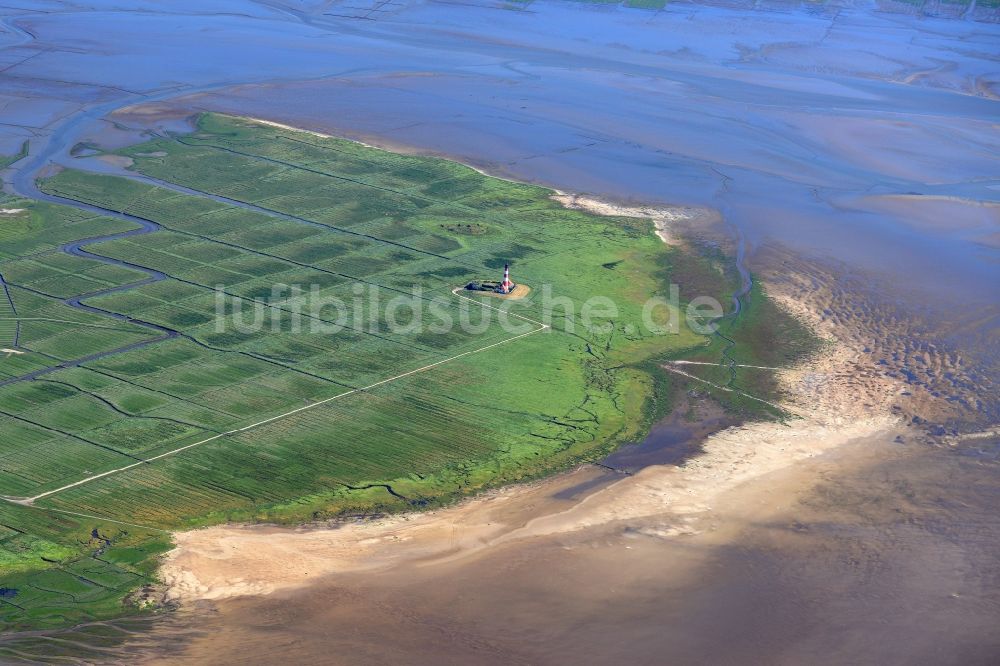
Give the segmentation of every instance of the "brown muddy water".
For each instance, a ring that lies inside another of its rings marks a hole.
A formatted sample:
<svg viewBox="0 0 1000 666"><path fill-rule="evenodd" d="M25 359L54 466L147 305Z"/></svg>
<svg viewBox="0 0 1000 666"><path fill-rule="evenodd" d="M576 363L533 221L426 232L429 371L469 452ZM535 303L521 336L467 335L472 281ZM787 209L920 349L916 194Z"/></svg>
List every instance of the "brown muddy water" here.
<svg viewBox="0 0 1000 666"><path fill-rule="evenodd" d="M953 435L997 427L1000 302L1000 29L993 23L916 17L827 4L769 12L678 3L658 12L557 2L379 3L311 2L122 3L88 0L71 5L23 0L0 8L0 152L12 153L28 138L31 156L4 173L5 188L31 195L33 176L55 163L116 172L118 166L70 154L81 141L120 146L152 130L181 130L185 114L206 109L240 113L357 138L396 149L455 157L493 173L617 201L711 206L745 244L749 266L766 284L794 295L862 354L857 373L837 386L863 400L868 379L897 382L887 401L901 429L843 446L729 491L695 521L666 534L657 520L641 518L505 543L450 562L413 562L377 573L334 576L265 597L191 603L150 623L109 623L22 640L26 660L224 664L305 663L532 664L633 662L643 664L987 664L1000 662L1000 444L996 437L960 440ZM720 423L689 424L673 417L642 445L616 453L606 469L586 468L541 484L508 510L516 524L577 506L629 472L696 453L698 436Z"/></svg>

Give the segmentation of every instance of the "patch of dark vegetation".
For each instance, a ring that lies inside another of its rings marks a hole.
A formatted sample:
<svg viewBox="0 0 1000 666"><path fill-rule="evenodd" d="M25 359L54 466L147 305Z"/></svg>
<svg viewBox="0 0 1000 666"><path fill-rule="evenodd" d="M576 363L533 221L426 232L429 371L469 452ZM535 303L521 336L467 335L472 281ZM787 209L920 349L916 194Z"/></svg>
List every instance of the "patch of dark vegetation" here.
<svg viewBox="0 0 1000 666"><path fill-rule="evenodd" d="M608 217L607 220L617 226L629 236L636 238L646 236L651 233L652 223L648 220L643 218L623 217Z"/></svg>
<svg viewBox="0 0 1000 666"><path fill-rule="evenodd" d="M126 451L141 451L153 445L170 441L189 430L181 424L164 421L146 421L135 423L127 422L104 428L100 432L103 441L116 448Z"/></svg>
<svg viewBox="0 0 1000 666"><path fill-rule="evenodd" d="M175 312L168 316L168 320L171 325L181 327L193 327L210 321L214 318L208 314L192 311Z"/></svg>
<svg viewBox="0 0 1000 666"><path fill-rule="evenodd" d="M205 334L203 338L205 342L213 346L228 348L244 344L262 337L266 334L258 331L250 332L242 332L233 330L222 332Z"/></svg>
<svg viewBox="0 0 1000 666"><path fill-rule="evenodd" d="M417 344L425 347L442 349L446 349L451 343L447 336L442 335L427 331L416 335L414 339Z"/></svg>
<svg viewBox="0 0 1000 666"><path fill-rule="evenodd" d="M391 240L401 240L415 235L419 233L418 229L408 225L406 217L397 217L392 218L390 223L380 226L373 230L373 234L380 238Z"/></svg>
<svg viewBox="0 0 1000 666"><path fill-rule="evenodd" d="M276 293L275 285L259 285L246 288L240 291L239 296L247 300L269 302ZM253 303L244 303L244 307L252 307ZM285 297L279 294L275 300L279 300Z"/></svg>
<svg viewBox="0 0 1000 666"><path fill-rule="evenodd" d="M63 385L51 383L43 383L33 382L30 388L30 393L22 395L23 398L28 400L32 403L41 405L53 401L69 397L77 393L72 389Z"/></svg>
<svg viewBox="0 0 1000 666"><path fill-rule="evenodd" d="M347 254L350 250L349 245L342 243L331 243L312 243L304 247L297 248L283 255L290 259L302 263L313 263L324 260L331 259Z"/></svg>
<svg viewBox="0 0 1000 666"><path fill-rule="evenodd" d="M695 391L708 397L740 419L781 419L789 416L769 403L779 403L784 398L774 371L766 368L788 367L802 361L819 349L822 344L805 324L779 307L767 297L761 285L754 281L749 292L740 297L739 315L734 316L735 306L731 296L741 290L742 279L733 258L727 255L720 244L711 240L693 239L688 242L693 252L674 248L669 253L663 275L664 279L679 285L682 304L700 296L712 296L723 305L726 315L716 322L717 330L702 346L670 354L669 359L683 359L707 364L684 369L699 379L687 379L675 374L667 388L669 402L677 402L685 391ZM742 366L763 366L756 369Z"/></svg>
<svg viewBox="0 0 1000 666"><path fill-rule="evenodd" d="M95 144L91 142L78 142L70 149L70 155L77 157L92 156L101 152Z"/></svg>
<svg viewBox="0 0 1000 666"><path fill-rule="evenodd" d="M468 275L470 271L466 268L457 266L448 266L418 273L419 276L428 277L437 277L448 278Z"/></svg>
<svg viewBox="0 0 1000 666"><path fill-rule="evenodd" d="M431 235L421 239L419 242L412 243L412 246L424 251L441 254L460 249L462 247L460 243L450 238L438 235Z"/></svg>
<svg viewBox="0 0 1000 666"><path fill-rule="evenodd" d="M503 253L495 253L483 262L486 267L491 268L503 268L504 265L514 260L523 259L536 252L536 249L532 247L515 243L507 248Z"/></svg>
<svg viewBox="0 0 1000 666"><path fill-rule="evenodd" d="M457 234L476 236L481 236L487 234L490 230L489 226L479 223L471 223L459 224L444 224L438 225L443 229L449 232Z"/></svg>
<svg viewBox="0 0 1000 666"><path fill-rule="evenodd" d="M314 285L319 288L329 287L347 282L347 278L341 276L333 273L306 269L301 271L294 271L282 276L283 283L289 285L296 285L304 289L312 288ZM290 290L282 288L281 293L287 295Z"/></svg>
<svg viewBox="0 0 1000 666"><path fill-rule="evenodd" d="M780 307L772 300L766 297L765 290L756 283L744 302L745 313L739 329L742 334L742 353L759 364L769 366L787 366L805 359L820 349L821 343L801 321Z"/></svg>
<svg viewBox="0 0 1000 666"><path fill-rule="evenodd" d="M486 178L477 174L471 174L449 179L437 181L423 188L422 193L429 197L437 199L454 200L478 191L482 184L482 180Z"/></svg>
<svg viewBox="0 0 1000 666"><path fill-rule="evenodd" d="M0 170L15 163L27 156L29 147L29 141L25 140L22 144L20 150L16 153L12 155L0 156Z"/></svg>
<svg viewBox="0 0 1000 666"><path fill-rule="evenodd" d="M688 302L700 296L712 296L728 307L731 295L739 288L740 279L732 259L726 257L716 245L708 242L691 241L690 246L693 251L673 247L666 256L662 277L665 283L678 285L682 302Z"/></svg>

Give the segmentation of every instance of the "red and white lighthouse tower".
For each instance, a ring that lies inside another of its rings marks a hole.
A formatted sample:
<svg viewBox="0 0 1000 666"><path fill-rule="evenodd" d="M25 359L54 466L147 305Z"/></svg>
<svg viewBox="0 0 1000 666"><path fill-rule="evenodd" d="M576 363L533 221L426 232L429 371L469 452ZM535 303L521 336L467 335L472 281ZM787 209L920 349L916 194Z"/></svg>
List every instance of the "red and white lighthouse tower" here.
<svg viewBox="0 0 1000 666"><path fill-rule="evenodd" d="M500 285L500 289L501 293L506 294L510 293L515 287L514 283L510 280L509 273L509 264L505 264L503 280Z"/></svg>

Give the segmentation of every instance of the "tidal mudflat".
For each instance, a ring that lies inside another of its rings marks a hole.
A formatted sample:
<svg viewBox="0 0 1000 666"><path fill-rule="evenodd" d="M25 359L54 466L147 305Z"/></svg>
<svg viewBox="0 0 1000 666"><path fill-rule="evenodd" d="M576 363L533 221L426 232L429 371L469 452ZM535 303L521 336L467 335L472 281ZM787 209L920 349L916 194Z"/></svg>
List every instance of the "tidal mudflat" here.
<svg viewBox="0 0 1000 666"><path fill-rule="evenodd" d="M209 110L250 115L406 152L453 157L491 174L550 187L614 208L674 211L656 217L662 239L700 236L741 256L755 281L827 341L824 352L789 371L745 370L747 380L781 387L786 424L749 425L711 435L684 465L650 465L626 477L587 467L539 484L509 489L436 512L327 530L227 527L181 534L163 572L182 609L112 654L155 661L167 645L190 663L267 663L281 658L449 663L603 663L613 659L794 663L990 663L997 656L996 519L997 456L998 234L997 31L996 24L827 7L765 11L677 4L659 12L538 1L525 6L412 4L363 11L234 3L228 13L204 16L194 6L134 13L97 5L68 12L6 9L4 154L15 155L27 137L32 153L6 173L15 190L32 195L34 175L52 173L50 163L113 174L124 166L86 157L89 143L113 149L165 131L189 131L187 116ZM663 373L686 383L694 418L715 414L698 404L713 369L664 363ZM757 354L781 349L780 331L744 343ZM89 47L81 50L77 36L91 23ZM185 622L212 628L202 641Z"/></svg>

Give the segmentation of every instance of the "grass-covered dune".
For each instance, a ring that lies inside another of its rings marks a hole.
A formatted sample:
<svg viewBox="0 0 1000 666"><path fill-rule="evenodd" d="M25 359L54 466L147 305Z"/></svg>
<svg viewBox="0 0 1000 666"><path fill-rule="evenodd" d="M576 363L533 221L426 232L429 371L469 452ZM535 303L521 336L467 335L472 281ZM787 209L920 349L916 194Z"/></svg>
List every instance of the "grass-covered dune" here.
<svg viewBox="0 0 1000 666"><path fill-rule="evenodd" d="M675 334L656 333L643 324L643 306L651 297L667 297L670 281L685 285L727 303L737 279L718 252L666 247L646 220L596 216L559 206L547 189L491 178L451 161L393 154L345 141L219 115L202 115L193 134L166 137L118 151L142 180L66 170L40 183L45 192L155 222L159 230L85 245L91 256L72 256L59 249L65 243L138 229L137 222L11 197L0 200L2 245L1 346L23 352L0 358L0 496L36 499L31 505L0 501L0 617L7 628L58 626L123 613L126 594L154 579L156 555L169 547L168 531L233 520L299 522L351 513L401 510L437 504L490 486L532 478L598 456L642 434L687 380L658 371L657 361L674 356L720 359L724 349L717 337L694 334L683 321ZM389 327L381 304L419 288L418 301L458 321L464 302L451 291L471 279L494 278L509 260L516 280L533 288L524 301L483 300L510 310L516 331L494 319L475 330ZM724 324L742 360L768 353L767 330L796 331L757 290L741 318ZM218 326L218 303L231 313L236 302L267 315L265 328ZM614 304L614 315L597 306L585 328L582 305L597 295ZM310 299L356 303L360 307L310 310ZM729 406L755 416L764 403L736 400ZM558 300L551 317L546 314L546 295ZM300 284L308 294L273 287ZM78 295L90 311L72 306ZM660 324L669 311L654 310Z"/></svg>

